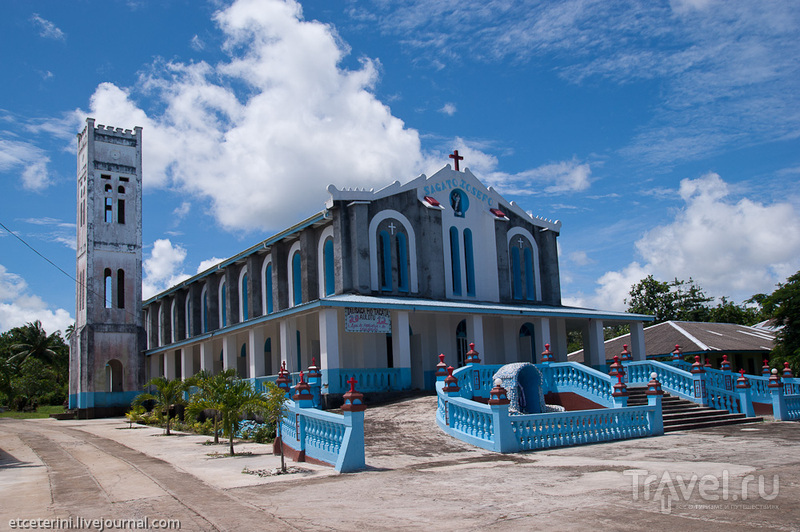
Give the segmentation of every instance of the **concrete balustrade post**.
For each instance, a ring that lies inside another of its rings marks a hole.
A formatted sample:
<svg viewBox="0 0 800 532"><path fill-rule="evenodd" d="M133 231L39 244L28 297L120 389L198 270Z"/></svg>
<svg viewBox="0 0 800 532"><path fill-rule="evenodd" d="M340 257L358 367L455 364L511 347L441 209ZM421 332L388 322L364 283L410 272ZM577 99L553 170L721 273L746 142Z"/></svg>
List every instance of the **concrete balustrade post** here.
<svg viewBox="0 0 800 532"><path fill-rule="evenodd" d="M344 402L342 409L345 422L345 434L343 439L344 443L341 449L335 468L341 472L356 471L365 467L364 413L366 407L363 401L363 395L355 390L356 379L352 378L347 381L351 389L343 395Z"/></svg>
<svg viewBox="0 0 800 532"><path fill-rule="evenodd" d="M784 390L777 369L772 369L768 387L770 390L772 395L773 409L773 415L776 420L781 421L788 420L788 412L784 397Z"/></svg>
<svg viewBox="0 0 800 532"><path fill-rule="evenodd" d="M746 379L744 369L740 369L740 376L737 382L736 388L739 395L741 410L747 417L754 417L755 415L751 392L751 386L747 378Z"/></svg>
<svg viewBox="0 0 800 532"><path fill-rule="evenodd" d="M513 431L509 417L509 411L510 401L507 396L507 391L502 386L502 382L499 378L494 380L494 386L490 392L490 397L488 404L492 413L493 435L493 450L497 452L515 452L519 451L519 444Z"/></svg>
<svg viewBox="0 0 800 532"><path fill-rule="evenodd" d="M708 406L707 384L706 382L707 376L704 365L700 361L700 356L697 355L691 369L691 373L693 378L693 394L695 402L703 406Z"/></svg>
<svg viewBox="0 0 800 532"><path fill-rule="evenodd" d="M657 379L657 375L654 371L651 375L651 379L648 384L648 388L646 394L648 401L648 406L655 407L654 411L648 414L652 435L664 435L662 402L663 392L660 383Z"/></svg>

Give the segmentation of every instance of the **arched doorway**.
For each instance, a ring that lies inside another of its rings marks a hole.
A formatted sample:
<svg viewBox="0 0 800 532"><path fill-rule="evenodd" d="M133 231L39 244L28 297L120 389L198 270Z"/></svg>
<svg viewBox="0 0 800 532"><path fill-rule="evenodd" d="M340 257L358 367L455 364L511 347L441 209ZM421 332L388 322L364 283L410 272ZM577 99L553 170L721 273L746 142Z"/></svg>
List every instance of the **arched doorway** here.
<svg viewBox="0 0 800 532"><path fill-rule="evenodd" d="M123 392L123 365L118 359L112 359L105 365L106 373L106 392Z"/></svg>

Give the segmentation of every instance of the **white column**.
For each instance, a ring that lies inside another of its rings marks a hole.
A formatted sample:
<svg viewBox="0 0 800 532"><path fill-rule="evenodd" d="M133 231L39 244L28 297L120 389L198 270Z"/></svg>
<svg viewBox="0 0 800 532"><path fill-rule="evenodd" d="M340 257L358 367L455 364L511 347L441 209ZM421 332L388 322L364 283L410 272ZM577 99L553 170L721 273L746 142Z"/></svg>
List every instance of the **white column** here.
<svg viewBox="0 0 800 532"><path fill-rule="evenodd" d="M500 363L504 364L519 361L519 326L517 320L511 319L502 319L503 327L504 346L505 352L500 356L493 356L489 359L484 355L481 356L483 363L487 364L494 363Z"/></svg>
<svg viewBox="0 0 800 532"><path fill-rule="evenodd" d="M339 337L338 317L336 309L321 309L319 313L320 362L318 366L322 369L331 370L340 368Z"/></svg>
<svg viewBox="0 0 800 532"><path fill-rule="evenodd" d="M550 319L551 350L554 356L554 362L567 362L567 344L566 323L564 319Z"/></svg>
<svg viewBox="0 0 800 532"><path fill-rule="evenodd" d="M213 346L212 342L204 342L200 344L200 362L201 369L209 373L213 373Z"/></svg>
<svg viewBox="0 0 800 532"><path fill-rule="evenodd" d="M280 321L280 336L281 362L286 362L286 367L289 372L295 372L300 370L300 368L295 368L296 362L296 328L294 319L285 319Z"/></svg>
<svg viewBox="0 0 800 532"><path fill-rule="evenodd" d="M223 338L223 370L233 369L237 370L237 364L236 357L238 356L235 335L231 334Z"/></svg>
<svg viewBox="0 0 800 532"><path fill-rule="evenodd" d="M196 373L196 369L194 366L193 347L186 347L181 349L181 366L182 378L185 379L192 376Z"/></svg>
<svg viewBox="0 0 800 532"><path fill-rule="evenodd" d="M176 378L175 367L175 358L176 354L175 350L169 350L164 353L164 374L165 378L169 380L173 380Z"/></svg>
<svg viewBox="0 0 800 532"><path fill-rule="evenodd" d="M263 376L265 375L264 358L264 331L259 327L254 327L249 330L248 339L249 377L252 378Z"/></svg>
<svg viewBox="0 0 800 532"><path fill-rule="evenodd" d="M467 343L475 343L475 350L479 352L479 357L483 363L485 356L484 335L482 317L481 315L470 315L468 319L468 326L467 331L471 338L468 335Z"/></svg>
<svg viewBox="0 0 800 532"><path fill-rule="evenodd" d="M411 385L411 360L409 326L409 313L406 311L395 311L392 317L392 340L393 360L395 368L401 368L401 378L400 385L401 389L410 389Z"/></svg>
<svg viewBox="0 0 800 532"><path fill-rule="evenodd" d="M534 346L536 357L536 362L541 363L541 354L545 349L545 344L550 344L550 326L548 318L540 318L533 321L535 340Z"/></svg>
<svg viewBox="0 0 800 532"><path fill-rule="evenodd" d="M631 343L630 349L634 361L644 361L646 358L646 349L643 328L643 322L637 321L630 323Z"/></svg>
<svg viewBox="0 0 800 532"><path fill-rule="evenodd" d="M590 319L588 326L588 341L584 348L585 363L593 367L596 367L605 364L605 351L603 329L603 324L602 320Z"/></svg>

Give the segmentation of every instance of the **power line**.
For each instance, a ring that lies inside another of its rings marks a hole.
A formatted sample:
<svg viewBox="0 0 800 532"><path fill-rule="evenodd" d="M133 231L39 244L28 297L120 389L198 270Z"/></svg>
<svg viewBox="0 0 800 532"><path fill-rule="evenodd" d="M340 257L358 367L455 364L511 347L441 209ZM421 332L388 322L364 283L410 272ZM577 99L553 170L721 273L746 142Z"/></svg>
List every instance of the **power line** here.
<svg viewBox="0 0 800 532"><path fill-rule="evenodd" d="M81 286L86 290L86 292L98 297L102 297L105 302L105 295L102 295L96 292L64 270L43 254L36 249L21 237L12 231L4 224L0 221L0 226L6 231L13 236L37 255L53 266L76 284L76 285ZM137 319L137 315L124 308L118 310L122 310L127 314Z"/></svg>

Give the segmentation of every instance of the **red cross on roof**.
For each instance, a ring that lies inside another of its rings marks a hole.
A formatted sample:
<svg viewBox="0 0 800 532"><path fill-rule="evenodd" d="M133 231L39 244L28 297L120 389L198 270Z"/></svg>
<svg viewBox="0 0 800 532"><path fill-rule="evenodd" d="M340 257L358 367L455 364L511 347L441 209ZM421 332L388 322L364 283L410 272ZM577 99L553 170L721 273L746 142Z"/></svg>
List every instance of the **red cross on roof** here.
<svg viewBox="0 0 800 532"><path fill-rule="evenodd" d="M458 150L454 150L453 154L449 154L449 158L454 159L454 167L455 171L459 171L459 161L464 159L464 157L459 155Z"/></svg>

